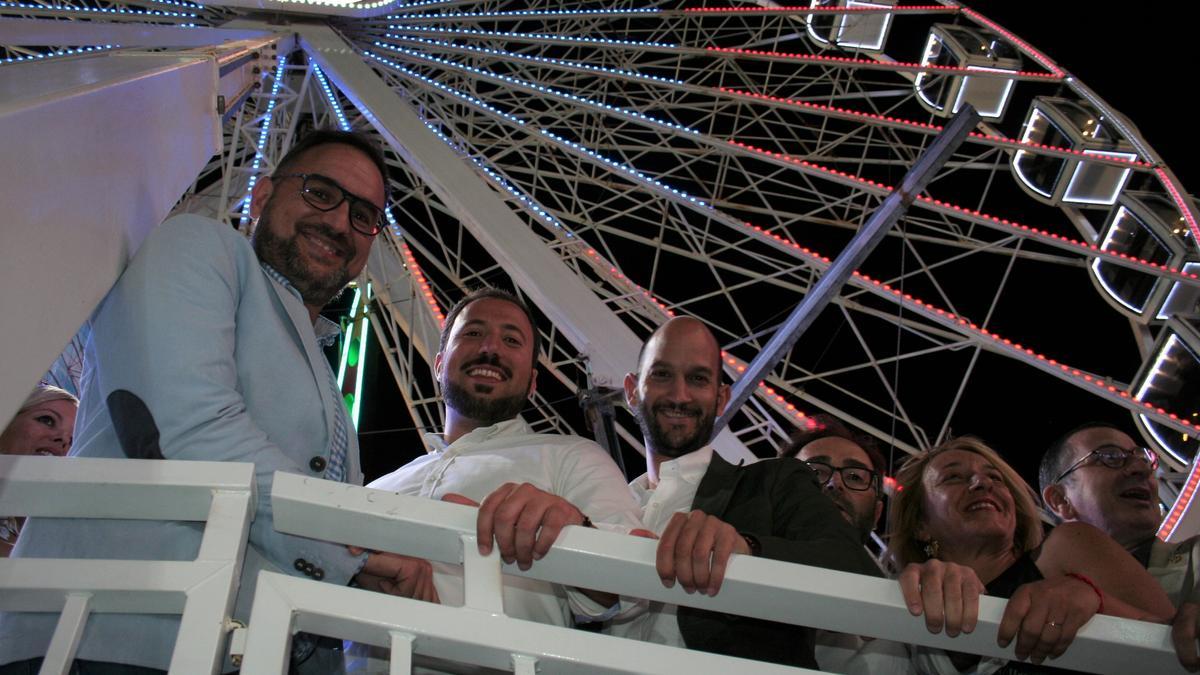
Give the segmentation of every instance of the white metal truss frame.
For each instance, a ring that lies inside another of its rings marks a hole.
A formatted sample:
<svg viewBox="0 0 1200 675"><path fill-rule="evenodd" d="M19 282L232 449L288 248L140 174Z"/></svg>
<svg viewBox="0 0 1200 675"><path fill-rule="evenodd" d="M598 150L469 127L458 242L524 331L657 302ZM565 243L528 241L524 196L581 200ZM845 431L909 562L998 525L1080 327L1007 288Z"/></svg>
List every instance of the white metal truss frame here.
<svg viewBox="0 0 1200 675"><path fill-rule="evenodd" d="M566 222L583 225L573 232L586 236L590 225L597 232L613 219L629 217L629 211L613 206L611 218L604 218L605 201L588 200L564 201L577 192L548 189L554 174L585 188L599 173L586 169L587 159L558 169L554 160L541 147L529 138L537 131L517 120L550 119L561 125L566 120L579 131L572 137L602 138L606 133L610 138L599 142L612 149L617 160L628 158L630 164L646 155L646 148L668 147L682 138L694 138L676 128L668 129L649 120L642 110L652 109L666 116L667 125L684 125L680 111L690 106L678 102L698 88L693 85L673 82L659 70L666 61L663 53L679 51L668 47L633 44L638 37L649 43L655 36L629 33L629 25L609 26L612 15L594 11L585 22L579 15L565 16L555 12L534 15L524 12L501 32L494 25L481 29L480 22L496 21L496 15L481 12L464 16L439 14L411 15L355 24L354 35L361 39L362 49L384 52L392 63L404 65L405 71L396 71L405 82L397 87L424 100L426 109L441 117L445 126L453 127L451 120L459 120L456 141L468 147L488 148L490 155L483 160L496 162L491 167L500 172L506 156L522 156L527 167L537 162L537 177L514 176L513 170L504 175L538 199L540 205ZM807 158L826 159L832 149L840 149L862 136L861 149L847 154L859 157L848 167L861 171L863 166L887 166L890 160L870 157L866 151L884 142L871 136L880 134L899 156L893 163L904 162L921 147L932 128L891 116L895 102L913 96L893 83L885 98L892 101L886 108L871 107L861 111L829 106L828 101L864 100L873 107L878 98L870 88L876 83L848 77L865 69L910 74L914 68L883 63L865 64L856 59L853 64L837 63L819 66L824 70L804 78L801 94L778 100L766 98L758 91L785 88L802 80L780 68L775 80L764 83L757 70L742 83L747 93L738 93L730 87L706 87L712 93L704 102L704 116L692 115L702 125L722 113L718 106L734 109L762 106L767 112L744 113L748 124L761 125L765 115L778 116L780 110L800 109L825 121L816 127L830 140L815 139L817 145L807 145L795 134L812 127L780 124L776 127L793 129L790 143L796 148L783 155L775 147L757 148L748 143L716 153L715 169L708 174L725 175L731 162L749 164L755 160L777 168L754 171L755 181L745 181L742 191L711 202L724 208L737 207L739 213L768 213L773 202L794 186L797 172L809 177L805 180L815 196L810 209L787 210L788 217L763 227L766 232L751 235L779 249L787 249L788 240L803 240L795 230L801 221L853 228L876 202L868 197L885 195L886 187L857 177L853 171L848 171L844 156L833 166L822 166ZM1080 253L1192 285L1197 281L1189 276L1154 268L1123 256L1100 251L1061 234L1013 223L976 210L977 205L965 206L928 199L921 204L922 211L910 218L904 246L912 249L920 241L959 248L962 256L977 253L1080 266ZM946 350L958 350L966 343L1029 362L1058 377L1079 385L1134 411L1141 406L1130 398L1124 384L1112 378L1104 378L1060 364L1050 357L1040 357L1026 346L1013 346L1012 340L994 335L983 322L982 330L969 320L960 320L945 290L936 288L949 310L917 300L861 278L856 283L890 303L898 303L908 317L922 317L926 335L956 333L960 336L944 344ZM950 173L985 173L989 182L991 174L1005 170L1004 153L1016 147L1013 142L996 136L973 137L972 151L958 156ZM679 176L679 184L696 185L697 149L676 149L685 160L654 176L669 184L668 177ZM390 35L409 46L420 44L421 51L410 50L399 54L373 43L376 39ZM917 263L916 272L938 285L932 272L942 265L957 261L944 258ZM1030 82L1062 80L1060 72L1051 71L1017 76ZM486 104L466 105L460 92L478 93L487 90ZM521 33L519 22L545 21L544 29L536 33ZM819 189L831 183L849 189L841 200L831 200L828 189ZM674 73L684 72L682 63L696 56L692 51L675 55ZM666 196L662 201L673 201L681 209L701 210L694 204L685 203L679 196ZM625 67L624 72L597 73L600 68L615 61ZM801 368L797 376L784 375L783 380L797 382L817 371ZM750 54L742 56L753 61L778 61L783 57ZM1037 150L1053 156L1072 156L1070 151L1051 148ZM910 272L889 278L889 285L898 286L915 272ZM831 121L853 123L853 129L832 131ZM593 52L586 57L572 60L561 53L581 53L585 48ZM551 91L539 83L557 81L571 83ZM705 258L711 266L716 257L709 250L700 255L693 249L692 256ZM1149 173L1150 164L1134 163L1132 169L1140 173ZM834 91L815 91L818 83L833 82ZM820 257L808 256L807 266L820 268ZM658 238L653 242L658 253L670 249ZM453 24L461 20L464 26L445 28L433 24ZM504 49L500 44L520 44L520 50ZM784 233L784 243L770 241L777 233ZM980 238L989 228L1001 236ZM678 231L688 226L677 221L670 225ZM807 100L820 97L826 104L814 105ZM912 435L916 445L924 445L920 434ZM759 205L744 202L746 194L756 199ZM747 326L742 325L732 331L745 335ZM762 138L778 143L780 138L773 134ZM623 42L609 36L624 31ZM779 182L777 189L763 186L773 180ZM708 148L720 148L715 138L710 140ZM513 150L497 149L499 143L507 143ZM668 306L688 309L684 304L667 302ZM789 393L799 397L802 391L794 386ZM660 52L652 58L645 58L642 52ZM1104 159L1105 164L1122 165L1121 161ZM488 69L498 65L503 66L502 74ZM1021 246L1026 241L1036 242L1042 246ZM676 105L664 105L669 94ZM731 315L737 316L736 305L731 304ZM933 431L928 438L940 436L942 431ZM549 200L566 195L558 204ZM963 380L969 377L971 366L967 367ZM643 187L642 194L657 191ZM879 361L872 357L863 366ZM742 37L734 31L731 41ZM541 56L557 48L553 56ZM866 421L861 415L853 416L860 422ZM407 40L398 34L415 35ZM547 99L555 100L557 106L546 103ZM540 192L532 186L545 185ZM651 126L658 134L647 133ZM635 68L640 58L646 62ZM533 153L539 160L528 160ZM727 251L731 246L722 239ZM592 98L589 92L601 92ZM710 234L706 227L701 236ZM635 16L632 12L619 18ZM1159 416L1169 421L1169 414ZM712 80L728 76L723 73ZM791 255L804 258L792 250Z"/></svg>
<svg viewBox="0 0 1200 675"><path fill-rule="evenodd" d="M277 472L273 482L272 504L276 527L282 532L464 566L465 608L455 609L403 599L388 598L275 575L263 577L271 589L257 596L247 636L245 666L255 672L283 672L291 634L298 629L397 648L401 669L411 651L509 669L514 655L537 661L539 672L581 672L575 668L598 668L600 672L676 672L696 658L694 672L732 671L732 663L725 658L639 643L617 643L608 636L577 636L579 632L502 618L501 573L663 602L1011 660L1011 648L998 648L994 638L1006 601L990 597L980 598L979 623L974 632L954 638L928 633L921 618L911 616L895 581L745 556L731 558L720 594L712 597L663 586L655 569L655 541L579 527L566 527L548 554L526 571L501 563L496 549L487 558L478 554L474 508ZM1168 626L1096 615L1055 665L1095 673L1182 672L1170 643ZM621 653L640 656L643 662L626 660ZM757 664L743 666L756 673Z"/></svg>
<svg viewBox="0 0 1200 675"><path fill-rule="evenodd" d="M0 559L0 612L52 612L60 614L41 673L68 673L89 615L93 613L148 613L181 615L180 634L169 668L172 673L219 673L224 662L227 633L235 628L230 618L240 579L247 538L256 503L253 464L242 463L0 456L0 512L19 516L193 521L204 524L204 535L194 561L58 559Z"/></svg>

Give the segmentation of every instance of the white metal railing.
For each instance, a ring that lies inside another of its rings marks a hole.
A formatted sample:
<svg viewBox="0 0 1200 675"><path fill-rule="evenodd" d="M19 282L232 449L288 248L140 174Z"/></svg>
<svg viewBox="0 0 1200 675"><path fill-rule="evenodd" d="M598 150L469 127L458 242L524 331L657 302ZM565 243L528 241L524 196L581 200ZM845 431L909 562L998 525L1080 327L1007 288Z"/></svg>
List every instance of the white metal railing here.
<svg viewBox="0 0 1200 675"><path fill-rule="evenodd" d="M218 672L224 661L226 637L232 627L230 616L239 583L249 526L255 507L254 465L247 463L0 456L0 514L18 516L192 521L206 523L201 545L194 561L38 559L0 559L0 612L60 612L60 617L41 671L42 675L68 672L89 613L181 614L180 632L170 667L171 674Z"/></svg>
<svg viewBox="0 0 1200 675"><path fill-rule="evenodd" d="M577 527L565 528L553 550L526 572L476 552L475 509L278 472L272 497L276 528L282 532L460 564L465 566L465 606L457 609L277 574L262 572L245 643L243 673L285 673L291 636L299 630L393 648L392 672L408 672L413 654L527 673L539 672L797 672L779 666L643 643L504 617L501 604L501 573L724 612L1008 659L1013 650L996 647L995 636L1005 601L983 597L976 632L953 639L927 633L922 620L910 616L895 582L756 558L734 557L719 596L688 595L680 588L664 589L654 571L654 541ZM195 561L0 559L0 611L61 612L43 673L66 673L89 612L173 613L183 615L171 673L214 673L220 668L254 503L253 467L249 464L169 461L0 457L0 515L207 521L203 542ZM1166 626L1099 616L1089 622L1056 666L1100 673L1180 672Z"/></svg>
<svg viewBox="0 0 1200 675"><path fill-rule="evenodd" d="M716 596L688 595L679 587L664 589L654 569L655 541L576 527L566 528L551 551L527 571L501 564L495 551L487 558L479 557L475 544L475 512L472 508L281 473L275 475L272 498L275 527L282 532L465 565L465 608L445 607L267 573L261 576L246 642L244 666L249 673L284 673L291 633L301 630L393 648L392 672L407 672L411 652L524 672L588 672L652 672L721 671L774 672L781 667L698 653L510 619L500 613L500 572L658 601L1006 659L1013 658L1012 647L1001 649L994 641L1006 601L981 597L978 626L972 634L951 638L926 632L923 620L909 615L896 582L740 555L731 560L721 592ZM1096 615L1080 632L1070 649L1053 665L1097 673L1182 672L1171 646L1168 626Z"/></svg>

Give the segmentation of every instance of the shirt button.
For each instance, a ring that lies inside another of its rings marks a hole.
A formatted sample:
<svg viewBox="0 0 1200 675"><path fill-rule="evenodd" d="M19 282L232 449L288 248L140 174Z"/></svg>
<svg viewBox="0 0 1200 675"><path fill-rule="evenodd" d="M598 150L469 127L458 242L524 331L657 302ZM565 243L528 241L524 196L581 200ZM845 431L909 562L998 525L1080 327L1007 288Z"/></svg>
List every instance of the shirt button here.
<svg viewBox="0 0 1200 675"><path fill-rule="evenodd" d="M310 459L309 466L313 472L320 473L324 471L326 467L326 460L321 456L315 456Z"/></svg>
<svg viewBox="0 0 1200 675"><path fill-rule="evenodd" d="M307 568L309 564L307 561L302 558L299 558L294 561L294 567L297 571L304 572Z"/></svg>
<svg viewBox="0 0 1200 675"><path fill-rule="evenodd" d="M322 580L324 577L324 572L322 568L315 568L310 576L314 579L318 581Z"/></svg>

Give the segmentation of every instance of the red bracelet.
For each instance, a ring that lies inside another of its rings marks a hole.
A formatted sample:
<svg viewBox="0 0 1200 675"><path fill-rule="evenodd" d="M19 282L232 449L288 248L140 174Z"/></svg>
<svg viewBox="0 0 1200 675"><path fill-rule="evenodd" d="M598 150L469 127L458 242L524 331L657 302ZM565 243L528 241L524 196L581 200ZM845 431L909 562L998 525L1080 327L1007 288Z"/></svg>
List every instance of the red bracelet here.
<svg viewBox="0 0 1200 675"><path fill-rule="evenodd" d="M1097 596L1099 600L1099 606L1096 613L1102 614L1104 610L1104 596L1102 591L1094 581L1085 575L1078 573L1067 573L1066 576L1074 578L1083 582L1090 586Z"/></svg>

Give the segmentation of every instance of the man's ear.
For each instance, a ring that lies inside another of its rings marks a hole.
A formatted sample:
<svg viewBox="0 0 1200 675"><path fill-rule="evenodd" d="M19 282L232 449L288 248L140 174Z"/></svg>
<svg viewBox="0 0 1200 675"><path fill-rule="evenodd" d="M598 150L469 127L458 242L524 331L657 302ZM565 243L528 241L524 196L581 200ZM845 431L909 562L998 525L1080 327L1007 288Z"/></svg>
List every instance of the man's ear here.
<svg viewBox="0 0 1200 675"><path fill-rule="evenodd" d="M640 403L637 390L638 378L635 373L627 373L624 379L624 386L625 398L627 405L631 411L636 410Z"/></svg>
<svg viewBox="0 0 1200 675"><path fill-rule="evenodd" d="M1068 498L1065 490L1061 484L1053 484L1045 488L1042 493L1043 500L1047 508L1064 521L1072 521L1077 519L1078 514Z"/></svg>
<svg viewBox="0 0 1200 675"><path fill-rule="evenodd" d="M882 499L877 499L875 503L875 510L874 514L873 525L877 525L882 514L883 508L883 503Z"/></svg>
<svg viewBox="0 0 1200 675"><path fill-rule="evenodd" d="M536 381L538 372L536 368L532 368L531 371L528 394L526 398L532 398L536 390Z"/></svg>
<svg viewBox="0 0 1200 675"><path fill-rule="evenodd" d="M731 392L731 386L722 383L719 387L717 401L717 416L723 415L730 398Z"/></svg>
<svg viewBox="0 0 1200 675"><path fill-rule="evenodd" d="M442 374L443 358L443 354L440 350L435 356L434 367L434 373L437 380L440 381Z"/></svg>
<svg viewBox="0 0 1200 675"><path fill-rule="evenodd" d="M259 218L265 207L273 191L273 182L269 176L261 176L257 181L254 189L252 195L250 207L250 216L255 219Z"/></svg>

